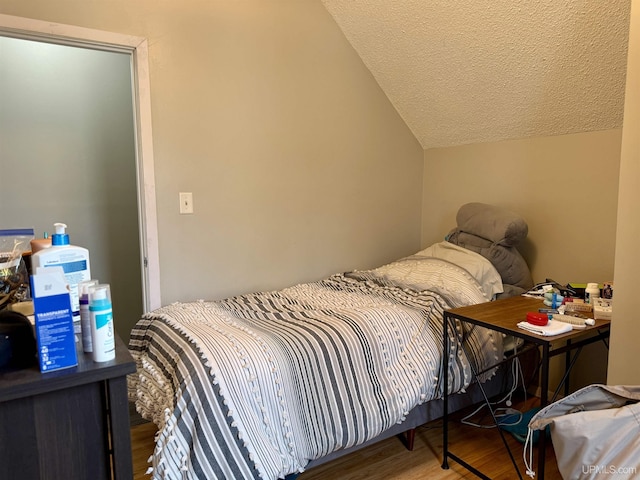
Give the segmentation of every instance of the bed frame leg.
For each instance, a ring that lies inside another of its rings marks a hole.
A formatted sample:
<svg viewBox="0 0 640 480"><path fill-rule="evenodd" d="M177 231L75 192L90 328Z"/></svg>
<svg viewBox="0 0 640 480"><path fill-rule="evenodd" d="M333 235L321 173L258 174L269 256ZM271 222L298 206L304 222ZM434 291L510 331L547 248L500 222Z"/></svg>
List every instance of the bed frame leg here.
<svg viewBox="0 0 640 480"><path fill-rule="evenodd" d="M412 451L414 447L415 433L415 429L410 429L406 431L398 435L398 436L404 445L407 450Z"/></svg>

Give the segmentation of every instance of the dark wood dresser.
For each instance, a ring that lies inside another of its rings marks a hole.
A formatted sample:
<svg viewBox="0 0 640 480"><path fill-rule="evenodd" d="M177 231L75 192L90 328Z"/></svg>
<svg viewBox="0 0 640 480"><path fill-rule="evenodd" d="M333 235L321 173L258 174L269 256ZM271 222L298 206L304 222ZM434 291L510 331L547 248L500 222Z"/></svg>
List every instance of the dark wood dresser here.
<svg viewBox="0 0 640 480"><path fill-rule="evenodd" d="M85 354L78 344L78 366L42 374L36 365L29 369L0 373L0 479L36 479L67 480L132 479L131 443L126 382L126 375L135 371L135 364L125 344L116 337L116 359L102 363L94 363L90 354Z"/></svg>

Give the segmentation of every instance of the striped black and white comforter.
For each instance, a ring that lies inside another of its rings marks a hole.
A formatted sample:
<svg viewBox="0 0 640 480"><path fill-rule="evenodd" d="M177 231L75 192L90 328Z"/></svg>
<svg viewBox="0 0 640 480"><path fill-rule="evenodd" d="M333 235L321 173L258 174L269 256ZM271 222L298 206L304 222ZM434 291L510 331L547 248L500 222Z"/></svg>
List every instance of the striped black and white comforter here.
<svg viewBox="0 0 640 480"><path fill-rule="evenodd" d="M250 294L219 301L172 304L142 317L131 334L130 349L137 363L137 374L129 376L129 393L141 415L154 421L159 428L152 460L154 479L232 479L252 478L275 479L303 470L309 460L367 441L397 423L415 406L440 396L443 309L490 300L488 293L466 269L438 258L413 256L371 271L335 275L324 280L274 292ZM478 366L491 364L502 355L501 341L490 332L475 329L470 342ZM452 351L449 392L459 392L468 385L472 374L460 351Z"/></svg>

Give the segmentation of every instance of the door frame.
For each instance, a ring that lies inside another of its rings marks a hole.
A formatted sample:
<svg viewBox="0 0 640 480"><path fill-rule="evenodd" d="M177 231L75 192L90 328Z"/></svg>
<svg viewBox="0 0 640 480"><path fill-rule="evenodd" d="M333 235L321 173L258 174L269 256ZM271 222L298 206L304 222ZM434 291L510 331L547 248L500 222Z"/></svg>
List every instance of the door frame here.
<svg viewBox="0 0 640 480"><path fill-rule="evenodd" d="M134 116L139 230L141 257L143 304L144 313L161 307L160 275L153 148L151 124L151 112L148 51L148 44L145 38L110 32L7 15L0 14L0 36L10 37L43 42L106 51L126 53L130 55L132 68L132 85Z"/></svg>

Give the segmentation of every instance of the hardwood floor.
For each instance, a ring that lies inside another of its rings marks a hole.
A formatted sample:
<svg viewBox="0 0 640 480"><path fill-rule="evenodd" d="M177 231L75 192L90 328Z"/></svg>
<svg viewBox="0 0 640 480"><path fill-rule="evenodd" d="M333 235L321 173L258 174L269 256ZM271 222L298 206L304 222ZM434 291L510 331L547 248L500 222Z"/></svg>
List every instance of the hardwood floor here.
<svg viewBox="0 0 640 480"><path fill-rule="evenodd" d="M407 451L398 438L391 438L349 455L309 470L299 476L297 480L325 480L329 479L370 480L445 480L478 478L455 462L450 461L448 470L442 469L442 422L437 420L419 428L416 433L414 451ZM449 428L450 451L480 470L494 480L510 480L518 478L496 429L483 429L464 425L459 422L462 414L455 414ZM149 465L147 460L153 451L155 428L151 422L131 427L134 471L134 480L141 480L150 478L145 473ZM550 441L547 444L547 459L544 477L549 480L561 480ZM508 433L507 438L513 455L519 466L522 477L526 479L523 457L523 445ZM520 403L514 407L524 411L534 405L535 399L531 399L526 403ZM481 414L477 419L483 423L489 423ZM536 461L538 451L534 449ZM538 467L535 462L534 470Z"/></svg>

